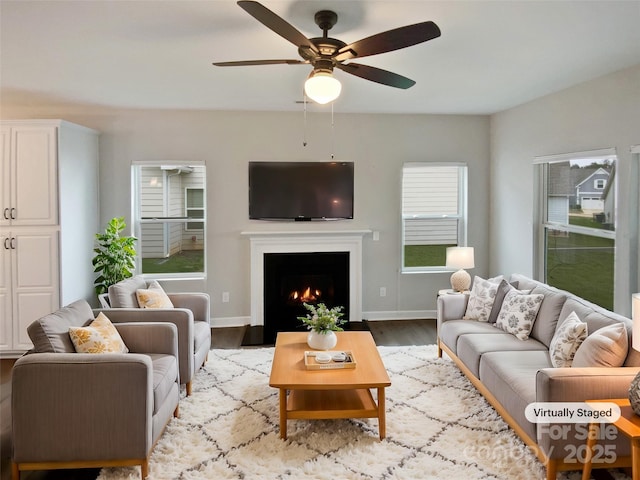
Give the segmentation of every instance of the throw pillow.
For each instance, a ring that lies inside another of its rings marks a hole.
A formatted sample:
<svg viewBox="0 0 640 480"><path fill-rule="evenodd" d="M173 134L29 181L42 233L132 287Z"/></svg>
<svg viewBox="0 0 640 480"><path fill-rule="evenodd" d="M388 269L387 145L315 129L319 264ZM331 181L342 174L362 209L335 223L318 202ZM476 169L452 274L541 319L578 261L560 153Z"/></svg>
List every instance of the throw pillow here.
<svg viewBox="0 0 640 480"><path fill-rule="evenodd" d="M523 294L515 289L506 294L499 314L496 322L496 326L501 329L516 336L519 339L524 341L528 339L539 309L544 297L542 294Z"/></svg>
<svg viewBox="0 0 640 480"><path fill-rule="evenodd" d="M617 323L599 329L589 335L578 349L575 354L572 367L619 367L623 365L627 356L629 346L627 329L623 323Z"/></svg>
<svg viewBox="0 0 640 480"><path fill-rule="evenodd" d="M488 317L488 322L492 324L496 322L498 315L501 309L504 298L508 292L514 289L518 289L518 282L510 283L503 279L499 284L496 293L492 307L490 313Z"/></svg>
<svg viewBox="0 0 640 480"><path fill-rule="evenodd" d="M558 326L550 343L549 350L552 365L555 367L571 367L576 352L587 336L587 324L581 321L575 312L571 312L571 314Z"/></svg>
<svg viewBox="0 0 640 480"><path fill-rule="evenodd" d="M77 353L126 353L129 351L122 339L117 330L108 318L101 312L95 320L87 327L69 327L69 335Z"/></svg>
<svg viewBox="0 0 640 480"><path fill-rule="evenodd" d="M487 322L490 314L499 284L502 280L502 276L486 280L476 275L474 279L467 306L463 319L482 321L480 322Z"/></svg>
<svg viewBox="0 0 640 480"><path fill-rule="evenodd" d="M147 289L140 289L136 290L136 297L141 308L174 308L173 304L159 283L155 281L150 282Z"/></svg>

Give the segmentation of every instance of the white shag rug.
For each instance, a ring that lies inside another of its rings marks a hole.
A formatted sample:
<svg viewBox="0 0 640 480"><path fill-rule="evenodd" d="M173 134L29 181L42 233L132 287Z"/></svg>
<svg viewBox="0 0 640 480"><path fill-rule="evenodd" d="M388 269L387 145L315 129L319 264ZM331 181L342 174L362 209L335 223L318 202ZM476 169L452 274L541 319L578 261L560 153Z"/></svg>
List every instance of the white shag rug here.
<svg viewBox="0 0 640 480"><path fill-rule="evenodd" d="M150 461L150 480L287 479L367 480L374 479L519 479L544 479L544 469L540 463L450 360L437 358L435 346L378 347L393 384L387 390L387 438L379 441L377 419L288 421L288 440L280 440L278 391L268 385L274 348L226 350L218 349L210 351L208 363L194 376L192 396L180 399L180 418L173 419L156 445ZM97 480L139 480L141 471L137 468L103 468ZM580 471L558 476L564 479L580 479ZM623 474L614 473L615 478L625 478Z"/></svg>

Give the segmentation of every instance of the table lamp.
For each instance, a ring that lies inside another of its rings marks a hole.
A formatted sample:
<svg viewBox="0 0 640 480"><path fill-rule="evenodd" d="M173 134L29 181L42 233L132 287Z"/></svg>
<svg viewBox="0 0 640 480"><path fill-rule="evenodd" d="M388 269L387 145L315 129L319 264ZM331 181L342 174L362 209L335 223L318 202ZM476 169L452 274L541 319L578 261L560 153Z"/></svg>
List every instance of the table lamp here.
<svg viewBox="0 0 640 480"><path fill-rule="evenodd" d="M640 293L636 293L632 295L632 318L633 322L632 337L632 346L635 350L640 351ZM631 406L636 415L640 415L640 372L631 383L629 390L629 398Z"/></svg>
<svg viewBox="0 0 640 480"><path fill-rule="evenodd" d="M446 267L448 268L459 269L453 273L450 280L452 289L457 292L463 292L469 290L471 283L471 278L468 272L463 269L468 268L474 268L474 247L448 247L446 250Z"/></svg>

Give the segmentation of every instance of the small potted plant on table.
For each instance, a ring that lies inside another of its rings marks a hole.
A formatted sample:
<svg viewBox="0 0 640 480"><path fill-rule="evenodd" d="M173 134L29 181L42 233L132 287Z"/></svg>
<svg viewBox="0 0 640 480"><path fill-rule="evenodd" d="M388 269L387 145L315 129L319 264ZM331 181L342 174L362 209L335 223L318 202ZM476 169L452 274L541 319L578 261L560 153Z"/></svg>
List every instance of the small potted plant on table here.
<svg viewBox="0 0 640 480"><path fill-rule="evenodd" d="M336 331L343 331L342 324L346 321L341 318L344 314L340 311L344 308L340 306L329 309L324 303L319 303L315 305L303 303L304 307L310 312L305 316L297 318L310 330L307 340L309 347L318 350L329 350L337 345L337 340Z"/></svg>

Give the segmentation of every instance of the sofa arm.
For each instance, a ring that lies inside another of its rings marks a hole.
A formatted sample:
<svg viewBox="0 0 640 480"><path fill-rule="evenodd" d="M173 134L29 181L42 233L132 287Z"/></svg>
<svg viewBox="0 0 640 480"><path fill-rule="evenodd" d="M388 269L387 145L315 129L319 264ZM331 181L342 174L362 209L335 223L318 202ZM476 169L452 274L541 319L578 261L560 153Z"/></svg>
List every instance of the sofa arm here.
<svg viewBox="0 0 640 480"><path fill-rule="evenodd" d="M152 354L150 353L174 355L178 359L178 331L176 325L172 323L161 323L157 322L149 323L113 323L127 347L130 353L141 353Z"/></svg>
<svg viewBox="0 0 640 480"><path fill-rule="evenodd" d="M182 308L162 309L120 308L102 310L100 309L93 310L95 315L102 311L114 324L144 322L163 323L174 324L177 328L178 354L178 359L180 370L180 376L181 382L186 383L190 382L194 371L194 318L191 310Z"/></svg>
<svg viewBox="0 0 640 480"><path fill-rule="evenodd" d="M207 293L197 293L169 293L167 294L175 307L189 309L193 314L194 320L199 321L204 321L210 325L210 298Z"/></svg>
<svg viewBox="0 0 640 480"><path fill-rule="evenodd" d="M153 382L153 367L149 355L130 354L33 353L19 358L13 367L11 405L13 453L15 462L79 461L84 460L90 461L119 458L146 458L152 446Z"/></svg>
<svg viewBox="0 0 640 480"><path fill-rule="evenodd" d="M566 368L546 368L538 371L536 377L536 402L581 402L586 400L597 399L627 398L630 383L640 371L640 367L621 367L575 368L570 367Z"/></svg>
<svg viewBox="0 0 640 480"><path fill-rule="evenodd" d="M466 294L440 294L437 299L437 326L441 325L444 322L450 320L457 320L462 319L465 313L467 305L470 296Z"/></svg>

